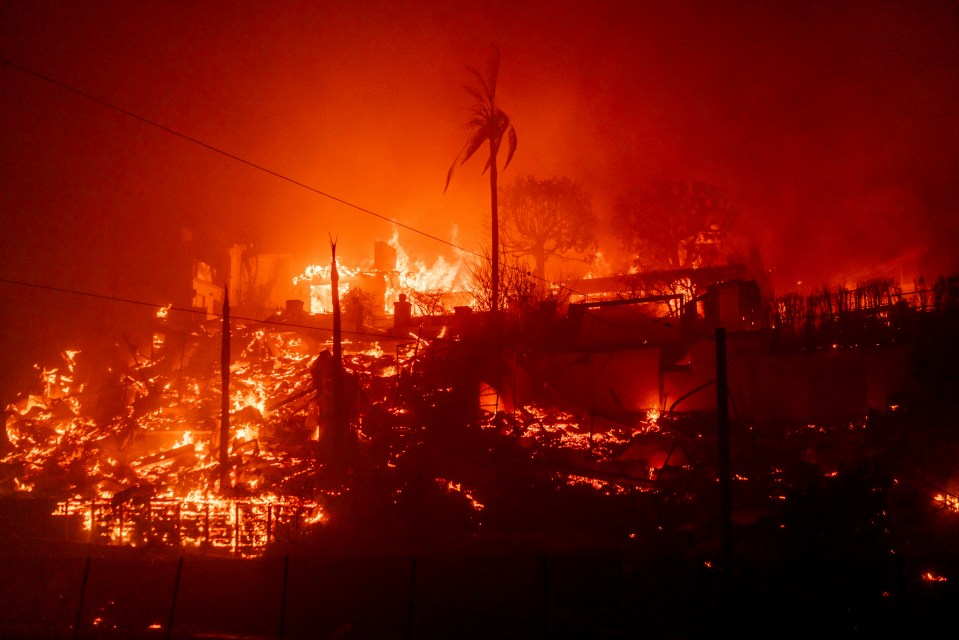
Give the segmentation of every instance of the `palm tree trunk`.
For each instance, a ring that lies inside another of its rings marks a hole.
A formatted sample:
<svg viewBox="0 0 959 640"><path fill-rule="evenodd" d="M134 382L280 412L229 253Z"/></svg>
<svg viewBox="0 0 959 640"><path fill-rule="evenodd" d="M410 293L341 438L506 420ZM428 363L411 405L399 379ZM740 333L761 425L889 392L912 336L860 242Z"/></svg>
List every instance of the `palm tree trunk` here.
<svg viewBox="0 0 959 640"><path fill-rule="evenodd" d="M490 139L490 173L491 195L492 245L492 259L491 272L492 276L491 289L491 311L495 312L499 310L499 230L498 219L497 174L496 157L498 148L495 141Z"/></svg>

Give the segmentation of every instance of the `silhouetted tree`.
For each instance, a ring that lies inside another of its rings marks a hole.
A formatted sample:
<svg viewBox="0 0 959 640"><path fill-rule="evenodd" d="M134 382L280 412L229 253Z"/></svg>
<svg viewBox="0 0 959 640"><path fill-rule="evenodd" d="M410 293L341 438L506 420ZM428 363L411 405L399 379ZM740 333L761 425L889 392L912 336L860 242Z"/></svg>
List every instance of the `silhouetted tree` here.
<svg viewBox="0 0 959 640"><path fill-rule="evenodd" d="M618 199L613 212L613 222L624 248L631 254L635 266L641 270L649 270L693 268L715 264L719 257L719 246L735 213L717 186L694 181L655 182L647 187L632 189Z"/></svg>
<svg viewBox="0 0 959 640"><path fill-rule="evenodd" d="M455 166L465 164L485 143L489 143L489 154L484 171L489 170L490 174L491 201L492 241L491 255L498 258L500 254L499 243L497 188L498 169L496 159L505 135L507 139L507 155L503 170L509 165L517 146L517 138L516 133L507 116L496 104L495 97L499 66L499 50L494 48L490 70L485 76L472 67L468 67L468 71L474 76L474 84L463 87L474 100L474 105L470 110L471 116L467 123L469 131L466 142L449 169L444 192L448 188ZM492 263L491 286L491 307L494 311L499 308L499 262L495 259Z"/></svg>
<svg viewBox="0 0 959 640"><path fill-rule="evenodd" d="M522 311L529 310L544 302L551 302L557 305L565 304L569 296L569 290L561 287L552 287L541 279L534 278L529 264L515 257L503 255L500 260L504 264L501 292L502 302L512 305ZM478 260L475 264L468 266L469 274L466 285L466 290L473 297L475 308L484 311L491 309L491 270L489 266L492 262L487 254L485 259Z"/></svg>
<svg viewBox="0 0 959 640"><path fill-rule="evenodd" d="M579 184L565 176L540 180L530 176L518 179L503 189L502 208L504 245L507 252L518 257L529 257L533 259L535 275L540 279L545 279L545 263L552 257L568 259L572 253L580 254L578 258L588 261L596 247L595 229L596 219L593 214L589 197Z"/></svg>

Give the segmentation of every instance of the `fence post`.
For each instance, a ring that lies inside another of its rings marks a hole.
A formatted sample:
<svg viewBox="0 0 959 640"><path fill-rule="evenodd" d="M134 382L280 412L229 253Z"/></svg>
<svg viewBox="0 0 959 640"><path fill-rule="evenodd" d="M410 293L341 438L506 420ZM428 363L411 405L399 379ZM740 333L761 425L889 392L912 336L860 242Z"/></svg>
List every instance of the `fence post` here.
<svg viewBox="0 0 959 640"><path fill-rule="evenodd" d="M716 344L716 374L718 449L718 476L720 495L720 537L722 570L728 573L731 569L730 565L732 557L731 481L730 440L730 430L728 402L727 352L726 329L719 327L715 330Z"/></svg>
<svg viewBox="0 0 959 640"><path fill-rule="evenodd" d="M85 598L85 593L87 586L91 564L91 557L87 555L85 566L81 587L81 589L75 622L73 630L73 636L74 640L78 638Z"/></svg>
<svg viewBox="0 0 959 640"><path fill-rule="evenodd" d="M174 622L175 610L177 602L181 578L184 557L180 556L178 561L171 603L170 612L168 620L166 638L169 640L172 636L172 631Z"/></svg>

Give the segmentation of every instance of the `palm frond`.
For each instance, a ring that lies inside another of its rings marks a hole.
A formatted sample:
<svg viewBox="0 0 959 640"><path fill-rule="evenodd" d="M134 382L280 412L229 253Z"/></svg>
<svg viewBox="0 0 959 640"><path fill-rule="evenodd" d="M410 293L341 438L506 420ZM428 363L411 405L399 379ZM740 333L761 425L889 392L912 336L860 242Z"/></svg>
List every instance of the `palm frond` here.
<svg viewBox="0 0 959 640"><path fill-rule="evenodd" d="M462 164L469 160L482 145L486 140L485 131L477 129L472 132L462 150L460 154L461 158L460 164Z"/></svg>
<svg viewBox="0 0 959 640"><path fill-rule="evenodd" d="M480 129L485 131L488 123L490 119L482 113L477 112L467 121L467 126L474 129Z"/></svg>
<svg viewBox="0 0 959 640"><path fill-rule="evenodd" d="M495 88L491 88L486 77L473 67L467 67L467 71L473 75L477 86L483 91L479 91L476 87L466 86L467 92L479 102L484 103L492 104Z"/></svg>
<svg viewBox="0 0 959 640"><path fill-rule="evenodd" d="M495 103L495 93L498 81L498 75L500 63L500 53L498 47L494 45L492 55L490 72L488 76L488 88L489 102L491 105Z"/></svg>
<svg viewBox="0 0 959 640"><path fill-rule="evenodd" d="M471 158L480 147L486 139L483 129L474 128L470 133L464 146L454 159L448 172L446 183L444 189L444 193L448 188L454 171L457 165L463 164Z"/></svg>
<svg viewBox="0 0 959 640"><path fill-rule="evenodd" d="M517 135L515 129L512 125L509 125L507 133L508 137L508 148L507 157L503 168L505 169L509 164L517 148Z"/></svg>
<svg viewBox="0 0 959 640"><path fill-rule="evenodd" d="M449 169L444 188L444 193L447 191L454 171L457 164L456 160L454 160Z"/></svg>
<svg viewBox="0 0 959 640"><path fill-rule="evenodd" d="M467 141L453 162L448 172L444 193L448 188L454 171L457 165L463 164L472 157L486 141L490 141L491 151L483 170L484 175L496 160L496 154L501 145L503 136L508 134L508 153L504 169L508 166L515 152L517 144L516 134L505 113L495 106L495 94L498 77L500 57L499 49L494 46L488 71L485 75L473 67L466 67L473 81L464 85L464 89L474 102L468 112L470 116L466 124L469 131Z"/></svg>
<svg viewBox="0 0 959 640"><path fill-rule="evenodd" d="M485 103L487 99L487 97L484 92L476 88L475 86L467 84L463 86L464 91L474 100L477 105L481 105Z"/></svg>

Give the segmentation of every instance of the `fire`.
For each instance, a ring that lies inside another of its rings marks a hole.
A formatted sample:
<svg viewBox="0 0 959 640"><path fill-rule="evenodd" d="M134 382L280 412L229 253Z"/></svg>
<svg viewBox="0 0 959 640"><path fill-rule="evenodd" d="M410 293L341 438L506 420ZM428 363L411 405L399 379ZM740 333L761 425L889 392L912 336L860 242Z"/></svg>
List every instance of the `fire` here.
<svg viewBox="0 0 959 640"><path fill-rule="evenodd" d="M450 492L459 494L468 500L472 508L477 511L481 511L485 509L485 505L477 500L473 495L471 491L463 489L462 484L442 478L437 478L436 482L442 486L445 485L445 488Z"/></svg>
<svg viewBox="0 0 959 640"><path fill-rule="evenodd" d="M296 285L305 282L310 282L316 280L329 280L331 275L331 265L308 265L302 273L293 278L293 284ZM349 267L338 262L337 267L338 274L343 277L355 276L363 271L358 268Z"/></svg>
<svg viewBox="0 0 959 640"><path fill-rule="evenodd" d="M86 395L75 374L82 354L75 350L64 351L58 366L37 367L42 394L26 394L7 408L6 430L10 447L0 460L15 473L7 478L11 489L59 498L55 515L77 519L77 526L93 541L137 545L153 540L183 546L211 546L244 555L260 553L279 531L302 530L325 521L325 513L314 501L282 493L282 484L312 465L283 449L266 417L268 401L310 389L310 352L317 350L296 336L244 330L238 323L236 333L251 336L246 349L234 365L231 404L230 489L240 495L226 496L217 491L216 404L209 400L219 389L205 370L193 368L178 353L175 367L164 369L165 347L139 354L125 370L106 369L115 378L108 397L101 389ZM107 398L115 411L113 417L95 419L87 414L98 398ZM292 407L276 412L275 420L290 418ZM217 340L198 332L193 340Z"/></svg>
<svg viewBox="0 0 959 640"><path fill-rule="evenodd" d="M341 301L350 291L359 290L373 294L377 297L374 313L389 316L394 314L394 304L401 294L407 294L422 314L433 314L440 308L448 311L452 306L465 305L470 301L465 293L468 271L463 253L459 255L456 261L450 262L441 255L430 265L421 260L413 260L399 243L398 231L394 230L392 238L386 243L395 253L395 264L366 267L337 263ZM330 278L332 266L327 265L309 265L299 274L292 279L294 286L309 286L309 305L311 313L318 314L331 313L332 301Z"/></svg>
<svg viewBox="0 0 959 640"><path fill-rule="evenodd" d="M608 431L591 431L589 425L584 425L574 413L558 410L548 410L537 405L530 404L523 407L523 411L518 417L519 422L516 426L516 433L519 437L537 440L551 447L559 447L577 450L590 450L598 447L603 448L615 447L626 442L628 438L627 434Z"/></svg>
<svg viewBox="0 0 959 640"><path fill-rule="evenodd" d="M232 393L232 406L234 411L238 412L247 407L251 407L255 409L262 415L266 413L266 392L263 382L251 379L244 379L239 381L241 388Z"/></svg>
<svg viewBox="0 0 959 640"><path fill-rule="evenodd" d="M379 358L384 356L385 352L382 348L379 342L374 342L372 347L364 351L360 351L361 354L369 356L373 358Z"/></svg>
<svg viewBox="0 0 959 640"><path fill-rule="evenodd" d="M586 486L591 488L596 491L604 493L608 495L622 494L626 492L626 489L614 483L591 477L574 474L570 474L567 478L566 483L570 486Z"/></svg>
<svg viewBox="0 0 959 640"><path fill-rule="evenodd" d="M934 501L941 504L947 509L954 512L959 513L959 496L949 494L939 493L934 497Z"/></svg>
<svg viewBox="0 0 959 640"><path fill-rule="evenodd" d="M195 445L195 437L192 431L185 431L181 439L174 444L174 448L184 447L188 445Z"/></svg>
<svg viewBox="0 0 959 640"><path fill-rule="evenodd" d="M84 531L95 541L138 546L154 540L189 548L213 548L248 557L259 556L277 536L325 522L326 515L315 502L268 495L240 500L219 498L194 491L183 499L167 495L155 497L144 504L116 504L104 499L83 500L77 499L58 502L55 513L65 517L79 517Z"/></svg>

